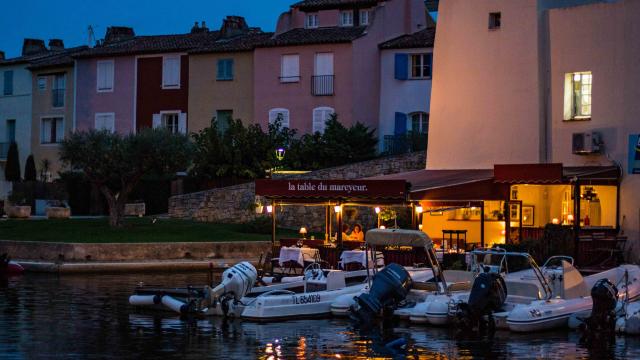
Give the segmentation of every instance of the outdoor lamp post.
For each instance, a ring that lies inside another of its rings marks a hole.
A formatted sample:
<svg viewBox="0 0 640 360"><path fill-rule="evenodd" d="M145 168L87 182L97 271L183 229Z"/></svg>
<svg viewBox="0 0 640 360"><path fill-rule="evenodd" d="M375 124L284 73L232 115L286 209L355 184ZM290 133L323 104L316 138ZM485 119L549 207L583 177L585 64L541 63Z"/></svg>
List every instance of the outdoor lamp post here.
<svg viewBox="0 0 640 360"><path fill-rule="evenodd" d="M380 227L380 216L381 208L379 207L375 207L374 210L376 214L377 218L377 227Z"/></svg>
<svg viewBox="0 0 640 360"><path fill-rule="evenodd" d="M283 161L283 160L285 156L286 150L282 147L275 150L276 157L278 161Z"/></svg>
<svg viewBox="0 0 640 360"><path fill-rule="evenodd" d="M421 216L424 210L422 206L420 205L415 206L416 220L417 227L420 231L421 229L420 227L421 223Z"/></svg>

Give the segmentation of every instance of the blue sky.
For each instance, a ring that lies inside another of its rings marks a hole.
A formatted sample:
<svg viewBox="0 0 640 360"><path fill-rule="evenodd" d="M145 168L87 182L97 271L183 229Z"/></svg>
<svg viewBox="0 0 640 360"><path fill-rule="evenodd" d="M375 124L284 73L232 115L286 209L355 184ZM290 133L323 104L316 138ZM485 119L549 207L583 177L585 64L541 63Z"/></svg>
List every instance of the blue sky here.
<svg viewBox="0 0 640 360"><path fill-rule="evenodd" d="M262 27L266 31L274 31L278 15L287 10L296 0L185 0L179 1L155 0L5 0L0 13L0 50L5 51L7 57L19 56L24 38L41 38L47 43L49 38L62 38L66 47L87 44L88 34L87 29L89 25L93 26L96 38L103 38L108 25L132 26L138 35L146 35L180 33L188 32L195 21L206 21L208 28L215 29L219 27L224 16L229 15L239 15L245 17L250 26Z"/></svg>

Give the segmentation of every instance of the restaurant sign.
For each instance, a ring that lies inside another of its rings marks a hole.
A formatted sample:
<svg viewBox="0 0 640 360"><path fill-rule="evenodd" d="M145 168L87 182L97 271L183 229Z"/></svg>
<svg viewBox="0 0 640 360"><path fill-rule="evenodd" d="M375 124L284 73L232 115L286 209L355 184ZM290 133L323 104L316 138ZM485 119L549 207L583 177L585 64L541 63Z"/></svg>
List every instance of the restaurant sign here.
<svg viewBox="0 0 640 360"><path fill-rule="evenodd" d="M407 183L403 180L276 180L265 179L261 180L256 180L256 187L255 191L256 195L274 198L289 198L294 199L311 198L331 200L348 199L358 199L362 200L373 199L382 199L405 200L407 192Z"/></svg>
<svg viewBox="0 0 640 360"><path fill-rule="evenodd" d="M629 159L628 170L629 174L640 174L640 134L629 135Z"/></svg>

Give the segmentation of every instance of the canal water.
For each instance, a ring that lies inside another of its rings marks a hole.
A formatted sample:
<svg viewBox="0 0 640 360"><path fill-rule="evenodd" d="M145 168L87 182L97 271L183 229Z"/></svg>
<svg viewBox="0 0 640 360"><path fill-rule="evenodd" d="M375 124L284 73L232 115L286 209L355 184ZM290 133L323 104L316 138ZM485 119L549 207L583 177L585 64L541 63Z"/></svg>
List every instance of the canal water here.
<svg viewBox="0 0 640 360"><path fill-rule="evenodd" d="M339 319L317 320L304 320L265 324L215 319L182 319L170 313L157 314L140 312L128 305L127 298L137 284L175 286L206 283L206 274L158 275L102 275L62 276L29 274L25 276L0 281L0 359L75 359L98 358L112 359L135 358L191 359L338 359L368 358L459 359L640 359L640 338L618 337L612 345L594 351L578 345L579 338L574 332L562 331L539 334L512 334L499 331L492 340L457 341L447 330L400 324L384 329L374 329L365 333L353 328L348 320ZM405 350L394 350L394 346L385 346L393 341L406 343Z"/></svg>

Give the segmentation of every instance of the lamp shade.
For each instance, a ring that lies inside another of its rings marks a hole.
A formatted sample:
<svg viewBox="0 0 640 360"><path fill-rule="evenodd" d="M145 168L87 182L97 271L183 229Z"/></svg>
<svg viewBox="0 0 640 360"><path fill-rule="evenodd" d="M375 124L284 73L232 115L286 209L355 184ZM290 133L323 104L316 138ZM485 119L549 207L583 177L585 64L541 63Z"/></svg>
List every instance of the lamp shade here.
<svg viewBox="0 0 640 360"><path fill-rule="evenodd" d="M379 207L375 207L375 209L374 209L376 214L379 214L381 212L381 208Z"/></svg>
<svg viewBox="0 0 640 360"><path fill-rule="evenodd" d="M272 213L273 211L273 207L272 205L268 205L266 208L268 213Z"/></svg>
<svg viewBox="0 0 640 360"><path fill-rule="evenodd" d="M420 205L419 205L415 207L415 210L417 214L421 214L423 211L424 210L422 206Z"/></svg>
<svg viewBox="0 0 640 360"><path fill-rule="evenodd" d="M336 213L340 213L342 211L342 207L340 205L336 205L335 207L334 205L334 210Z"/></svg>
<svg viewBox="0 0 640 360"><path fill-rule="evenodd" d="M306 227L301 227L299 231L300 234L307 234L307 230Z"/></svg>

